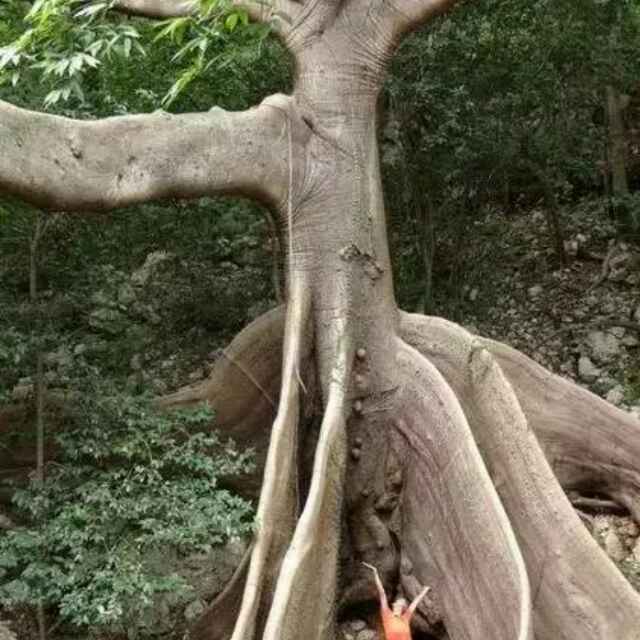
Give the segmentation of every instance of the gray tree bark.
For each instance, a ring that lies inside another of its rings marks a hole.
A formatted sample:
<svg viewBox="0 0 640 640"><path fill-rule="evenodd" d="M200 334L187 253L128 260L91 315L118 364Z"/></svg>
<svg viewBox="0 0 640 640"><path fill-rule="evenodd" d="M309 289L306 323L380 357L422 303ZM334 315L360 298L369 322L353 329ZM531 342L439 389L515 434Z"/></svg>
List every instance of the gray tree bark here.
<svg viewBox="0 0 640 640"><path fill-rule="evenodd" d="M639 640L640 600L586 534L553 474L572 485L588 481L636 512L640 456L624 455L623 436L635 452L640 442L640 427L612 408L598 407L606 422L586 429L599 435L585 451L572 429L585 397L501 346L475 339L449 322L401 314L394 299L376 135L376 103L388 63L403 34L454 3L448 0L325 0L284 3L250 7L254 19L276 19L276 31L296 57L297 78L292 96L273 96L249 112L173 116L161 114L82 122L31 113L0 102L0 188L50 209L106 209L154 198L233 194L255 197L272 208L286 249L286 306L258 320L236 338L207 381L161 400L168 407L211 399L221 426L244 443L253 440L263 461L257 529L250 557L191 632L196 640L329 640L335 637L336 611L375 598L375 588L361 561L377 565L388 589L414 592L426 583L435 587L434 607L421 609L423 629L443 621L452 640L605 640ZM185 12L189 6L167 0L122 0L122 10L152 17ZM543 441L552 423L562 465ZM544 379L544 385L528 384L531 376Z"/></svg>

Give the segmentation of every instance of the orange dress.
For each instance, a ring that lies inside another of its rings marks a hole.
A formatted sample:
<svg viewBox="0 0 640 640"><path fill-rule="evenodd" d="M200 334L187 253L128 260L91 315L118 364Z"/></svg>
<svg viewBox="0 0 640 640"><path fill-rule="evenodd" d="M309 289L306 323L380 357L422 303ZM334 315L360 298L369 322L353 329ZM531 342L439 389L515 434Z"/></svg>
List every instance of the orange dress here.
<svg viewBox="0 0 640 640"><path fill-rule="evenodd" d="M411 640L410 623L409 625L410 615L408 611L407 611L400 616L395 615L389 608L381 610L383 626L386 640Z"/></svg>

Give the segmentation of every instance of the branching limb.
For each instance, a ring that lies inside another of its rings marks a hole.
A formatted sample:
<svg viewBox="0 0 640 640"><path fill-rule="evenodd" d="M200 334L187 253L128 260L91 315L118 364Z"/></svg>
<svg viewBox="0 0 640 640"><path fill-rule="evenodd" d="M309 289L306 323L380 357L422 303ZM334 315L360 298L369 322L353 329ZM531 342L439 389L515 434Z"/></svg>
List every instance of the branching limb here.
<svg viewBox="0 0 640 640"><path fill-rule="evenodd" d="M299 505L297 468L298 430L300 395L299 375L301 354L310 340L310 291L304 275L298 277L291 283L290 294L286 314L282 387L278 412L273 428L265 467L263 483L257 515L258 528L241 607L232 640L250 640L261 635L266 616L271 607L271 598L283 558L296 526Z"/></svg>
<svg viewBox="0 0 640 640"><path fill-rule="evenodd" d="M233 4L245 10L254 21L271 24L273 29L281 35L286 36L289 26L296 18L302 5L294 0L234 0ZM117 0L114 9L125 14L155 19L165 19L183 17L197 14L199 4L198 0Z"/></svg>
<svg viewBox="0 0 640 640"><path fill-rule="evenodd" d="M513 391L498 363L486 347L487 342L477 339L456 325L441 319L402 314L402 336L437 366L461 402L494 483L516 533L530 576L533 594L536 638L543 640L580 637L585 640L608 638L635 640L640 618L640 597L612 564L583 526L557 482ZM528 380L529 397L540 394L542 404L547 401L542 387Z"/></svg>
<svg viewBox="0 0 640 640"><path fill-rule="evenodd" d="M287 140L283 133L291 98L273 95L256 108L242 112L226 112L218 108L203 114L173 115L161 112L145 115L117 117L94 121L81 121L29 111L0 101L0 192L8 192L47 210L104 210L160 198L189 198L219 194L245 195L269 202L281 203L287 191Z"/></svg>
<svg viewBox="0 0 640 640"><path fill-rule="evenodd" d="M193 15L197 12L198 4L198 0L117 0L114 6L115 10L129 15L145 17L155 19L165 19L181 17Z"/></svg>
<svg viewBox="0 0 640 640"><path fill-rule="evenodd" d="M515 537L483 462L461 408L453 392L433 365L412 348L399 342L397 360L403 382L397 402L395 427L407 440L406 480L403 497L402 547L412 561L414 573L423 584L435 581L442 601L445 624L451 638L491 638L495 640L532 640L531 600L527 572Z"/></svg>
<svg viewBox="0 0 640 640"><path fill-rule="evenodd" d="M389 33L392 40L398 42L405 33L417 28L434 17L445 12L455 5L460 0L375 0L374 6L384 29Z"/></svg>

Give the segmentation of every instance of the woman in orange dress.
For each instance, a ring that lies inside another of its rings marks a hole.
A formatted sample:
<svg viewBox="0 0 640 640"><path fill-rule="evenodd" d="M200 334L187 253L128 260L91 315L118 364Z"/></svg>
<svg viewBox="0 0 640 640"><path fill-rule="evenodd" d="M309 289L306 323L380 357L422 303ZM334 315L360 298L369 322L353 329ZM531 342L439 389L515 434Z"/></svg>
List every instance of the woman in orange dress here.
<svg viewBox="0 0 640 640"><path fill-rule="evenodd" d="M411 640L410 621L418 605L431 588L426 586L419 595L409 605L404 598L397 599L393 604L392 608L389 607L385 591L376 568L366 563L362 563L367 567L373 571L376 585L379 594L381 615L385 636L385 640Z"/></svg>

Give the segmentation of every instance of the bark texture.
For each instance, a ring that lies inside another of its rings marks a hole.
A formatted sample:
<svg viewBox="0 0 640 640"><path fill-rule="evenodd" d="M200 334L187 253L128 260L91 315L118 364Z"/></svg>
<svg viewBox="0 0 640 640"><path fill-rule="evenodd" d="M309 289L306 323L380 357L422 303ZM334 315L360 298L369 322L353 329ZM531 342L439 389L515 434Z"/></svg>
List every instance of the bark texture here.
<svg viewBox="0 0 640 640"><path fill-rule="evenodd" d="M191 631L195 640L334 640L336 615L375 598L375 588L362 562L376 565L390 594L414 595L426 583L435 588L415 619L421 629L434 630L443 622L451 640L639 640L640 600L584 530L559 485L606 494L639 516L640 426L620 412L544 370L508 347L476 338L445 320L402 314L395 304L379 165L376 104L388 62L403 33L453 4L450 0L314 0L249 8L253 18L270 20L297 60L294 94L268 98L259 107L243 113L212 112L175 117L164 113L86 122L35 114L0 102L0 188L49 209L107 209L149 199L230 193L253 197L269 205L286 252L286 306L255 321L237 337L216 364L209 380L160 400L166 408L208 400L218 414L218 425L242 444L256 445L262 472L251 487L260 490L257 530L251 551L229 585ZM119 9L142 15L162 16L191 10L187 3L164 0L122 0Z"/></svg>

